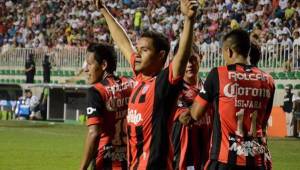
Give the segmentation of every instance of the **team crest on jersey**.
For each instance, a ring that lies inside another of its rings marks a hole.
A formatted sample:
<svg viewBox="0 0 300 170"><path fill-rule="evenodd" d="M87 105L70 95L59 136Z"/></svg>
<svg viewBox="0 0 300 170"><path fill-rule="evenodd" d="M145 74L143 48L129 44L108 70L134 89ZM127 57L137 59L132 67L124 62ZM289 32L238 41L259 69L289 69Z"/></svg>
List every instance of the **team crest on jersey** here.
<svg viewBox="0 0 300 170"><path fill-rule="evenodd" d="M206 92L204 88L204 86L202 86L200 92L201 93L206 94Z"/></svg>
<svg viewBox="0 0 300 170"><path fill-rule="evenodd" d="M142 94L146 94L147 90L148 92L149 86L150 85L145 85L143 89L142 90Z"/></svg>

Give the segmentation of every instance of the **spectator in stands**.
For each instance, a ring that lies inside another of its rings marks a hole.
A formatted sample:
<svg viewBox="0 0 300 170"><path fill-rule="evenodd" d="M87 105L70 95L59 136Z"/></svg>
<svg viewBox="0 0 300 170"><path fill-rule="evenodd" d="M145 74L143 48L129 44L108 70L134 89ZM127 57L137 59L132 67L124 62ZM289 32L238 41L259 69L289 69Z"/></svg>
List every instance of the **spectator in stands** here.
<svg viewBox="0 0 300 170"><path fill-rule="evenodd" d="M293 136L293 126L292 122L293 114L292 115L293 104L292 99L294 94L291 92L292 88L291 85L286 85L285 87L286 93L284 97L283 103L283 107L282 107L284 112L285 112L286 117L286 121L287 135L288 137Z"/></svg>
<svg viewBox="0 0 300 170"><path fill-rule="evenodd" d="M43 67L43 73L44 83L50 83L50 78L51 68L52 68L51 64L49 60L49 56L47 55L44 56Z"/></svg>
<svg viewBox="0 0 300 170"><path fill-rule="evenodd" d="M287 61L290 55L290 53L292 49L292 45L293 45L291 40L288 35L288 34L285 33L281 36L283 36L283 38L281 42L281 46L284 58L284 61Z"/></svg>
<svg viewBox="0 0 300 170"><path fill-rule="evenodd" d="M300 33L297 31L294 32L294 38L293 36L294 39L293 46L297 45L300 46Z"/></svg>
<svg viewBox="0 0 300 170"><path fill-rule="evenodd" d="M26 83L34 83L34 77L36 69L35 68L35 63L33 58L33 54L29 54L29 55L26 60L25 67Z"/></svg>
<svg viewBox="0 0 300 170"><path fill-rule="evenodd" d="M78 1L80 0L68 1L61 0L49 1L35 1L31 0L21 5L20 1L6 1L0 7L0 45L2 53L14 47L39 48L45 47L45 45L59 48L72 47L86 47L87 41L85 40L93 41L97 40L110 41L109 34L103 16L92 6L92 0ZM201 17L197 18L195 25L197 29L196 34L203 35L204 39L202 42L209 46L213 42L208 39L214 35L218 42L223 34L227 32L232 21L232 28L240 27L258 35L261 45L269 41L268 33L272 33L280 44L283 39L283 34L288 34L288 39L293 37L291 33L296 31L300 32L300 3L296 0L261 0L257 1L251 0L244 1L234 0L221 0L211 1L199 0L202 7L202 13ZM178 11L178 1L164 0L165 1L129 0L106 0L107 5L114 13L122 26L130 33L131 39L138 39L141 31L152 29L168 33L172 37L179 37L179 33L181 28L182 17ZM279 59L285 56L287 61L287 55L283 54L277 55ZM55 44L47 42L56 40ZM196 42L201 42L198 38ZM296 40L291 39L292 43Z"/></svg>

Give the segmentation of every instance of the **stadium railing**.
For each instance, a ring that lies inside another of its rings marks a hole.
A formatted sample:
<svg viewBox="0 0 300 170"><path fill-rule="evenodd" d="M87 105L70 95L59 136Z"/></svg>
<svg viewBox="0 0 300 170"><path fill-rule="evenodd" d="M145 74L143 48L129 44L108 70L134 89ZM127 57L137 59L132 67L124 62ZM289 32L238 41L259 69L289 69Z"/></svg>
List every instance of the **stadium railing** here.
<svg viewBox="0 0 300 170"><path fill-rule="evenodd" d="M49 55L52 66L58 70L62 70L65 68L71 68L76 69L81 68L85 58L86 50L85 48L71 48L59 49L55 48L51 49L39 48L12 48L5 51L0 52L0 67L14 67L12 68L20 67L24 67L26 59L30 54L34 55L35 62L37 67L41 67L45 55ZM300 66L300 45L288 46L281 44L262 44L261 47L262 58L258 66L264 70L269 71L280 71L284 66L288 62L294 70L298 70ZM201 66L201 69L209 71L211 68L226 64L222 56L222 50L218 47L210 47L209 44L205 50L202 49L203 58ZM118 51L117 65L118 71L130 71L130 65L126 60L121 54L119 50ZM200 45L198 49L201 49Z"/></svg>

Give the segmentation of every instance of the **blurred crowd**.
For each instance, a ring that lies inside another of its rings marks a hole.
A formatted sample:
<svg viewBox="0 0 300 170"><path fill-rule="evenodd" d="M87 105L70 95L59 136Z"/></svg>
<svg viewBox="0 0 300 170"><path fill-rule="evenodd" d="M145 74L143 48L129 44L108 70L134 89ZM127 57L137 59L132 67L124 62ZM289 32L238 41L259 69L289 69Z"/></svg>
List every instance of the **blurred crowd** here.
<svg viewBox="0 0 300 170"><path fill-rule="evenodd" d="M103 17L95 8L92 0L0 0L0 46L9 47L42 48L53 48L86 47L89 41L111 41L108 30ZM200 44L202 50L209 48L213 50L219 46L222 35L226 34L229 30L237 28L242 28L248 31L251 35L252 40L259 44L265 43L274 44L281 43L291 47L296 44L300 44L300 0L199 0L200 6L199 13L195 27L195 41ZM180 15L179 5L179 1L169 0L105 0L107 5L112 13L125 28L134 42L143 30L151 29L163 32L167 35L172 45L176 44L182 24L183 16Z"/></svg>

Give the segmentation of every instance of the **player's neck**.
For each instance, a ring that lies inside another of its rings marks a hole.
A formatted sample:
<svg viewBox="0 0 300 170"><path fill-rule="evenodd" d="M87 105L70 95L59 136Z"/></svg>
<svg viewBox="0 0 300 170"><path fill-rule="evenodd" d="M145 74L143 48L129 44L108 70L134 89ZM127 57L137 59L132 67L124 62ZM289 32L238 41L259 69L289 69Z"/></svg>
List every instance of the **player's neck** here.
<svg viewBox="0 0 300 170"><path fill-rule="evenodd" d="M142 80L145 81L153 78L155 76L151 75L148 75L142 74Z"/></svg>
<svg viewBox="0 0 300 170"><path fill-rule="evenodd" d="M246 60L248 59L246 59L242 56L239 56L235 58L234 63L237 64L243 64L247 65L250 63Z"/></svg>
<svg viewBox="0 0 300 170"><path fill-rule="evenodd" d="M183 81L190 85L197 85L198 79L199 78L195 77L189 78L185 76L183 79L185 80Z"/></svg>

